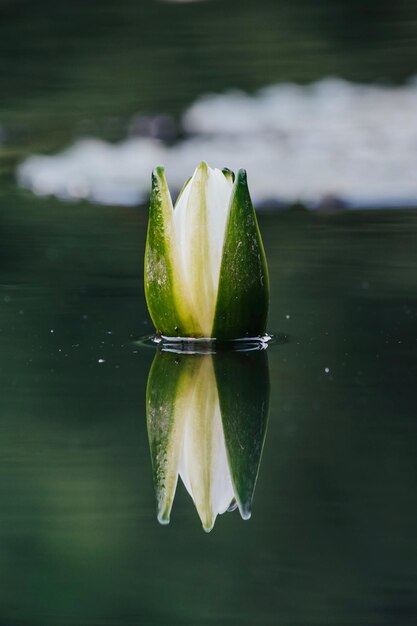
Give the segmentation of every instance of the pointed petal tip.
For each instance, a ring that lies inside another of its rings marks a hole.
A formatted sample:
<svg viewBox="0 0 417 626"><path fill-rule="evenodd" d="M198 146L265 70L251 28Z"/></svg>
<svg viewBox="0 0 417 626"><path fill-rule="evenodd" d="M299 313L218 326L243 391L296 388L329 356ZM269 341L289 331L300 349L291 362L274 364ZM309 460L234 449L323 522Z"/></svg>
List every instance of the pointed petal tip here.
<svg viewBox="0 0 417 626"><path fill-rule="evenodd" d="M201 161L197 167L198 170L208 171L209 167L206 161Z"/></svg>
<svg viewBox="0 0 417 626"><path fill-rule="evenodd" d="M236 183L239 184L247 185L247 173L245 169L239 169L236 176Z"/></svg>
<svg viewBox="0 0 417 626"><path fill-rule="evenodd" d="M208 511L204 512L198 511L198 512L202 526L205 532L208 533L213 529L216 520L217 514Z"/></svg>
<svg viewBox="0 0 417 626"><path fill-rule="evenodd" d="M233 184L235 179L235 175L233 171L226 167L222 169L222 172L226 179Z"/></svg>
<svg viewBox="0 0 417 626"><path fill-rule="evenodd" d="M203 530L208 534L209 533L210 533L214 526L214 522L213 520L210 524L204 523L202 523Z"/></svg>
<svg viewBox="0 0 417 626"><path fill-rule="evenodd" d="M170 514L168 511L164 510L160 511L159 510L157 516L158 522L162 525L168 525L170 522Z"/></svg>
<svg viewBox="0 0 417 626"><path fill-rule="evenodd" d="M165 167L161 165L155 166L152 172L152 179L153 181L157 181L164 180L165 178Z"/></svg>
<svg viewBox="0 0 417 626"><path fill-rule="evenodd" d="M198 183L196 184L206 183L208 179L211 169L207 163L208 162L202 161L201 161L196 168L192 177L193 182L194 181Z"/></svg>
<svg viewBox="0 0 417 626"><path fill-rule="evenodd" d="M250 505L244 505L246 506L239 505L239 511L242 519L244 520L248 520L251 518L252 512Z"/></svg>
<svg viewBox="0 0 417 626"><path fill-rule="evenodd" d="M252 512L252 503L251 499L247 498L246 497L243 501L237 497L236 499L237 505L240 515L243 520L248 520L251 518Z"/></svg>

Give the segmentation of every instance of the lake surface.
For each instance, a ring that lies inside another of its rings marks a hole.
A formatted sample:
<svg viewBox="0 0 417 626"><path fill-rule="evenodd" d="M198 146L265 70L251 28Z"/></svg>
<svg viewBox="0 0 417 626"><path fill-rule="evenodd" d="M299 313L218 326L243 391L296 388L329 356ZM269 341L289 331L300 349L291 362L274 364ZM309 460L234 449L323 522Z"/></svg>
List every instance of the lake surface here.
<svg viewBox="0 0 417 626"><path fill-rule="evenodd" d="M59 3L48 0L0 0L0 624L7 626L265 626L412 626L417 616L416 378L417 372L417 210L309 212L299 208L258 213L270 269L271 301L268 331L279 339L235 371L234 383L221 355L215 355L214 366L222 412L241 406L254 407L259 427L234 438L224 421L225 445L249 475L248 499L258 470L250 520L243 520L237 510L219 515L210 534L205 533L194 503L179 480L168 525L158 524L151 451L148 443L146 389L171 394L155 374L147 381L157 350L137 340L153 332L143 296L143 262L147 217L147 207L102 206L37 197L17 187L15 169L30 153L56 153L86 135L112 142L125 139L141 117L167 114L174 123L173 140L181 139L180 116L201 95L237 88L252 94L264 86L288 81L303 84L331 76L366 84L403 85L416 74L417 5L409 2L343 0L294 3L286 0L175 2L89 0ZM255 374L245 366L259 360Z"/></svg>
<svg viewBox="0 0 417 626"><path fill-rule="evenodd" d="M142 264L147 213L145 208L120 209L37 199L6 186L0 195L1 257L1 401L0 476L1 622L7 624L335 624L411 624L416 613L417 524L415 438L417 211L354 212L328 215L296 210L259 216L271 273L272 297L268 329L288 338L269 347L270 412L251 519L243 522L237 511L219 516L210 535L203 532L194 504L179 481L169 526L158 525L146 423L145 389L155 349L138 345L135 339L152 331L143 296Z"/></svg>

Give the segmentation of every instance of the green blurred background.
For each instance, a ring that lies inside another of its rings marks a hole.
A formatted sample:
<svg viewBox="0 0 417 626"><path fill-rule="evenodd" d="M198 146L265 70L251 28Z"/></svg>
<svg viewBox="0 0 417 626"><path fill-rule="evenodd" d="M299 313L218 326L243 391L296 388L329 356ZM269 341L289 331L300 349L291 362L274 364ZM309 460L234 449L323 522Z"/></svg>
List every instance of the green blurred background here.
<svg viewBox="0 0 417 626"><path fill-rule="evenodd" d="M180 3L146 0L79 0L55 2L44 0L0 0L0 119L8 145L26 147L31 142L44 149L59 148L74 137L87 133L114 139L124 136L128 122L134 113L170 113L178 115L202 93L238 88L250 91L280 81L312 82L328 75L355 81L399 84L415 75L417 51L417 5L411 0L388 1L384 0L285 1L219 0Z"/></svg>
<svg viewBox="0 0 417 626"><path fill-rule="evenodd" d="M289 341L269 347L271 402L269 424L251 521L243 522L235 511L219 518L210 536L203 532L189 495L179 486L169 528L157 525L145 417L145 385L154 350L138 345L134 339L152 332L143 296L143 258L147 208L102 207L35 197L15 186L14 167L28 152L59 150L77 137L90 133L113 141L123 137L133 114L169 113L177 117L199 94L237 86L250 91L280 80L307 82L332 74L356 81L402 83L415 74L417 55L417 5L412 1L276 2L272 0L186 3L83 1L61 2L0 0L0 242L0 623L6 625L229 625L408 625L414 623L417 612L416 393L417 211L310 213L301 208L259 215L270 267L272 292L269 331L287 335Z"/></svg>

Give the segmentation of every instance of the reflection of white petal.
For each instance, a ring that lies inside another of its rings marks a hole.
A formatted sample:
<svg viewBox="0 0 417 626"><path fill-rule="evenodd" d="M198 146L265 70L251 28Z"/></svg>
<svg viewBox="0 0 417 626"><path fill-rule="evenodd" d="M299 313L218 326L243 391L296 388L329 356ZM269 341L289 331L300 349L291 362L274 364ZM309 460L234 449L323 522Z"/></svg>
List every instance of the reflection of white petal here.
<svg viewBox="0 0 417 626"><path fill-rule="evenodd" d="M212 359L203 357L198 374L194 379L194 384L189 386L189 394L187 402L187 414L185 418L183 448L179 472L183 483L193 499L205 531L211 531L217 515L226 511L234 497L233 489L227 457L217 389Z"/></svg>

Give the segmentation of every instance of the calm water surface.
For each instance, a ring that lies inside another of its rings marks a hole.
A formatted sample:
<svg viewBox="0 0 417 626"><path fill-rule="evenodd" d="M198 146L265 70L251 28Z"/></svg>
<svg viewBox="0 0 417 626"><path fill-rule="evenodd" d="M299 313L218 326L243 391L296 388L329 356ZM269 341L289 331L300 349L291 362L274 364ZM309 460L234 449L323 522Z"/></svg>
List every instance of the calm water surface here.
<svg viewBox="0 0 417 626"><path fill-rule="evenodd" d="M32 198L6 187L0 198L1 263L0 322L1 370L0 507L0 611L3 624L355 624L412 624L417 610L416 467L415 452L417 276L416 211L319 215L297 210L260 216L271 272L272 297L269 330L288 335L288 342L269 346L270 415L251 519L243 522L237 511L219 516L211 533L205 534L191 499L179 482L169 526L158 525L146 426L145 388L155 350L138 346L133 339L152 331L143 296L142 265L147 210L63 204Z"/></svg>
<svg viewBox="0 0 417 626"><path fill-rule="evenodd" d="M278 2L274 0L182 3L95 0L61 3L0 0L0 623L9 626L209 626L216 625L353 626L412 626L417 616L416 388L417 308L417 211L316 214L296 210L259 216L269 262L272 288L269 331L288 337L267 350L270 383L269 416L266 433L262 421L257 441L265 440L250 520L244 522L236 511L219 516L210 534L205 533L191 498L179 481L169 526L158 525L146 420L145 391L155 349L140 347L135 339L153 332L143 297L143 259L147 213L145 208L98 207L37 198L15 188L14 168L28 153L58 151L82 135L118 140L127 136L133 115L168 113L176 119L200 94L236 88L250 91L281 81L309 82L331 75L356 81L401 84L416 73L417 11L413 2L359 1ZM244 388L249 402L258 403L261 385L255 375Z"/></svg>

